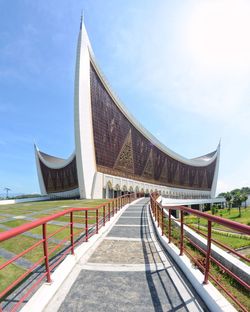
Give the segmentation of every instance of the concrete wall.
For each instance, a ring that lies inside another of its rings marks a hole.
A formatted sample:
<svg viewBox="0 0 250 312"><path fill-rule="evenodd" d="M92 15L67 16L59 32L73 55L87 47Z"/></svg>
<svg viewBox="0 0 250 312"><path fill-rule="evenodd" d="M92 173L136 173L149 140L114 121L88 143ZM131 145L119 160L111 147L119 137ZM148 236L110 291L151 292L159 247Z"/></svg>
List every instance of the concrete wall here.
<svg viewBox="0 0 250 312"><path fill-rule="evenodd" d="M30 202L43 201L51 199L47 196L45 197L30 198L18 199L14 199L4 200L0 200L0 205L4 205L20 203Z"/></svg>

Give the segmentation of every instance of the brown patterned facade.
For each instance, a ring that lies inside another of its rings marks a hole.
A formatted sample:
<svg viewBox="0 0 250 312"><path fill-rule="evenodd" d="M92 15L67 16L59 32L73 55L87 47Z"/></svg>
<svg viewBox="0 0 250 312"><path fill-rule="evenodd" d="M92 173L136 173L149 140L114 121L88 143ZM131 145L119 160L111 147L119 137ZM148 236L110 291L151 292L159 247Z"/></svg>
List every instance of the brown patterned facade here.
<svg viewBox="0 0 250 312"><path fill-rule="evenodd" d="M199 190L211 190L216 164L216 158L211 164L201 167L188 165L177 160L162 151L151 142L137 129L132 124L115 103L99 77L92 64L90 74L92 118L97 171L104 173L128 178L144 182L178 188L194 189Z"/></svg>
<svg viewBox="0 0 250 312"><path fill-rule="evenodd" d="M53 169L48 167L39 159L40 166L43 178L45 188L48 194L51 193L55 193L69 191L78 188L77 168L76 165L76 158L74 157L72 161L67 165L64 167L57 169Z"/></svg>

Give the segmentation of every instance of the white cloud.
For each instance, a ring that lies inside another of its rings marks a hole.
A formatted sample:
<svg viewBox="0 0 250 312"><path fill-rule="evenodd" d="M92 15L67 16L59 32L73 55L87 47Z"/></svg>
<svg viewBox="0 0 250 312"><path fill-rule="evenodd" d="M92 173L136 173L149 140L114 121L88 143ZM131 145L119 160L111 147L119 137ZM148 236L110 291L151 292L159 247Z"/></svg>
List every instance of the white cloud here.
<svg viewBox="0 0 250 312"><path fill-rule="evenodd" d="M250 132L249 122L250 118L250 45L247 39L250 26L250 2L242 0L195 1L189 0L176 4L160 1L157 6L153 5L149 10L138 12L125 25L120 20L104 31L112 35L105 38L110 52L110 63L107 67L115 72L122 72L124 75L115 75L116 84L133 90L135 94L141 93L156 100L149 105L156 115L167 116L170 106L178 113L184 115L188 112L189 120L189 127L194 129L194 134L202 141L199 145L205 144L210 135L216 140L222 137L222 150L218 188L219 192L243 186L250 185L250 171L246 159L250 152L250 147L248 143ZM199 42L204 45L200 48L197 41L202 34L201 30L207 34L208 43L204 38ZM165 136L174 131L162 124L161 129ZM205 18L196 17L194 24L190 26L190 19L202 12ZM190 34L196 27L198 32L190 40ZM203 129L197 120L205 121ZM219 12L214 15L213 11L217 6ZM172 116L176 120L178 125L178 116ZM206 49L212 54L210 59ZM203 21L210 24L204 26ZM214 38L217 31L219 36ZM208 10L202 11L209 6ZM209 44L214 46L209 48Z"/></svg>
<svg viewBox="0 0 250 312"><path fill-rule="evenodd" d="M150 11L150 17L141 13L131 18L130 23L123 27L116 27L112 34L112 59L115 58L122 68L127 68L128 72L133 71L133 75L121 76L122 84L127 83L131 87L147 93L153 93L156 98L160 99L159 103L166 103L173 106L217 121L224 124L232 120L231 126L235 126L234 120L237 115L237 131L250 134L250 127L246 126L250 116L250 94L249 90L250 80L250 45L247 39L250 26L250 4L245 1L217 1L204 2L189 1L189 5L172 7L166 2L161 2ZM202 33L208 40L208 43L203 37L201 41ZM186 15L182 14L185 7ZM221 41L218 47L218 42L221 37ZM213 38L217 34L217 39ZM209 45L213 45L209 50ZM148 18L149 22L145 22Z"/></svg>

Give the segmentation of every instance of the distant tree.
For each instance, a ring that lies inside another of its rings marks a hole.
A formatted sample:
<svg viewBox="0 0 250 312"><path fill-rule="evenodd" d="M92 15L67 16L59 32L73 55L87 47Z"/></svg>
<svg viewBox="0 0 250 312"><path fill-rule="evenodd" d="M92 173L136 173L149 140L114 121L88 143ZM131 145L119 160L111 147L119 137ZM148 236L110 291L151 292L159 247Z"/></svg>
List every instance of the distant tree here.
<svg viewBox="0 0 250 312"><path fill-rule="evenodd" d="M239 217L241 217L241 207L242 203L244 200L244 198L240 191L238 192L236 192L233 196L233 201L235 206L238 207L239 211Z"/></svg>
<svg viewBox="0 0 250 312"><path fill-rule="evenodd" d="M228 209L229 208L230 209L231 208L230 205L231 207L230 203L233 196L232 195L230 192L228 192L224 194L224 197L226 201Z"/></svg>
<svg viewBox="0 0 250 312"><path fill-rule="evenodd" d="M238 189L235 189L230 192L233 196L237 194L237 193L241 193L241 190L237 188Z"/></svg>
<svg viewBox="0 0 250 312"><path fill-rule="evenodd" d="M250 194L250 188L248 187L242 187L241 190L241 192L246 194Z"/></svg>
<svg viewBox="0 0 250 312"><path fill-rule="evenodd" d="M225 197L225 194L227 193L223 192L217 195L219 196L216 197Z"/></svg>
<svg viewBox="0 0 250 312"><path fill-rule="evenodd" d="M243 202L245 202L245 210L246 208L248 197L249 196L245 193L243 193L241 194Z"/></svg>

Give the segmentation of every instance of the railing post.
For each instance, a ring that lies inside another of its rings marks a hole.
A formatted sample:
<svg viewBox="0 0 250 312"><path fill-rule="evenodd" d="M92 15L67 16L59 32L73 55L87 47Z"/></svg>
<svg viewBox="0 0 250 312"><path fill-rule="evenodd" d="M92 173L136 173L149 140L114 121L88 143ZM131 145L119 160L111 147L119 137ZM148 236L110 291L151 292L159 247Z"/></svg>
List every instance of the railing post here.
<svg viewBox="0 0 250 312"><path fill-rule="evenodd" d="M160 225L160 211L158 203L156 204L157 210L157 216L158 228Z"/></svg>
<svg viewBox="0 0 250 312"><path fill-rule="evenodd" d="M43 245L45 260L45 266L47 274L47 282L50 283L52 282L51 277L49 264L48 253L48 245L47 238L46 223L45 223L41 226L43 227L42 231L43 229Z"/></svg>
<svg viewBox="0 0 250 312"><path fill-rule="evenodd" d="M87 243L88 240L88 210L86 210L85 213L85 239Z"/></svg>
<svg viewBox="0 0 250 312"><path fill-rule="evenodd" d="M74 240L73 225L73 213L71 210L70 215L70 229L71 245L71 254L74 255Z"/></svg>
<svg viewBox="0 0 250 312"><path fill-rule="evenodd" d="M110 221L110 203L108 203L108 221Z"/></svg>
<svg viewBox="0 0 250 312"><path fill-rule="evenodd" d="M96 209L96 234L98 234L99 227L98 220L99 222L98 217L98 209Z"/></svg>
<svg viewBox="0 0 250 312"><path fill-rule="evenodd" d="M155 211L156 221L158 217L157 203L155 200Z"/></svg>
<svg viewBox="0 0 250 312"><path fill-rule="evenodd" d="M211 247L211 227L212 223L209 219L208 221L208 225L207 238L207 247L206 260L204 276L204 280L203 284L207 284L208 283L208 279L210 264Z"/></svg>
<svg viewBox="0 0 250 312"><path fill-rule="evenodd" d="M183 254L184 244L184 231L183 222L184 224L183 216L184 214L182 210L180 212L181 216L180 220L181 224L180 233L180 256L184 255Z"/></svg>
<svg viewBox="0 0 250 312"><path fill-rule="evenodd" d="M105 210L106 206L104 204L103 209L103 224L105 227L105 221L106 215Z"/></svg>
<svg viewBox="0 0 250 312"><path fill-rule="evenodd" d="M161 212L162 216L161 216L162 230L162 237L164 234L164 213L163 206L161 206Z"/></svg>
<svg viewBox="0 0 250 312"><path fill-rule="evenodd" d="M169 213L168 224L168 238L169 242L167 243L171 243L171 209L169 209Z"/></svg>

